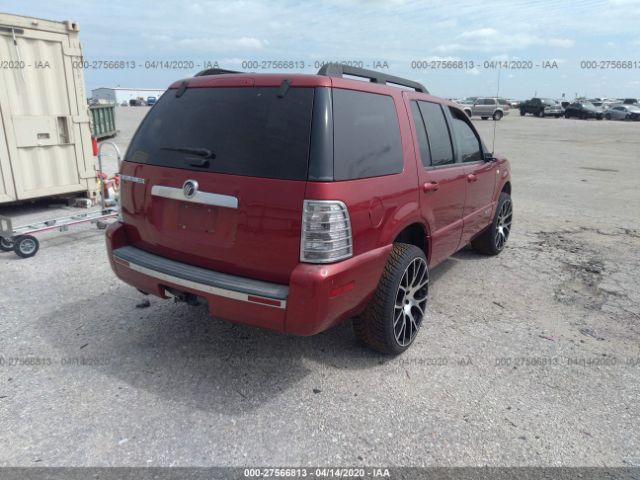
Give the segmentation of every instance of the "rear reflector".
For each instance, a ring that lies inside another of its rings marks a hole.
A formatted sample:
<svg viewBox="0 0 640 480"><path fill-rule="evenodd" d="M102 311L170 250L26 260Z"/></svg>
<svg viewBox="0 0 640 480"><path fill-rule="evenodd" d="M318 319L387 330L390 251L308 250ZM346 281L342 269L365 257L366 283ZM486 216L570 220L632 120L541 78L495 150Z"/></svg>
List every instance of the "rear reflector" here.
<svg viewBox="0 0 640 480"><path fill-rule="evenodd" d="M355 283L356 282L352 281L348 283L339 287L336 287L331 290L329 294L331 298L339 296L352 290L355 286Z"/></svg>
<svg viewBox="0 0 640 480"><path fill-rule="evenodd" d="M250 295L248 295L247 300L250 302L259 303L272 306L280 307L281 305L281 301L273 299L261 297Z"/></svg>
<svg viewBox="0 0 640 480"><path fill-rule="evenodd" d="M92 142L92 150L93 156L97 156L98 154L98 146L97 139L94 137L91 138Z"/></svg>

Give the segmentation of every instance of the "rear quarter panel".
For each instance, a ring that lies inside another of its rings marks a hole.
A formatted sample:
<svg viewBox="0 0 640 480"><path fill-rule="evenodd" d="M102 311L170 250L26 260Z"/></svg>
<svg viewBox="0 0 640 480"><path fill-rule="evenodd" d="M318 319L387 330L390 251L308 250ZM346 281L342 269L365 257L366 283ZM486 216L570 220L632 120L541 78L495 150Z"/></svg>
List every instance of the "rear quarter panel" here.
<svg viewBox="0 0 640 480"><path fill-rule="evenodd" d="M392 89L371 83L357 82L332 77L333 87L362 91L387 95L393 98L399 123L403 158L403 171L397 174L344 181L328 182L308 182L305 195L307 199L326 199L341 200L348 206L352 227L353 236L354 256L362 254L370 250L390 244L404 227L415 222L421 222L419 204L417 170L408 113L405 106L401 89Z"/></svg>

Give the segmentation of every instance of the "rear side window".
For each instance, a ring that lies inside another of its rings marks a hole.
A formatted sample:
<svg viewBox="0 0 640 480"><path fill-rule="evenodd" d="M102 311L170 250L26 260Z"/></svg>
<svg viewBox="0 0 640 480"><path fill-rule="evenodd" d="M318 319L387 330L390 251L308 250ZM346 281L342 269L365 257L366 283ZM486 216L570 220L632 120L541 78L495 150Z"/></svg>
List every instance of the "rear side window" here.
<svg viewBox="0 0 640 480"><path fill-rule="evenodd" d="M436 103L421 101L419 103L421 112L426 126L431 155L431 165L436 166L445 165L454 163L454 158L450 135L444 113L440 105Z"/></svg>
<svg viewBox="0 0 640 480"><path fill-rule="evenodd" d="M403 166L403 161L399 126L394 101L390 96L340 89L333 89L334 154L334 180L346 180L401 173Z"/></svg>
<svg viewBox="0 0 640 480"><path fill-rule="evenodd" d="M462 162L473 162L482 160L482 150L480 140L475 133L469 124L466 115L454 108L450 108L452 120L452 126L458 147L459 152Z"/></svg>
<svg viewBox="0 0 640 480"><path fill-rule="evenodd" d="M411 102L412 115L416 132L420 155L423 166L427 167L431 165L431 160L428 142L426 134L425 127L417 102Z"/></svg>
<svg viewBox="0 0 640 480"><path fill-rule="evenodd" d="M168 90L150 111L135 135L127 152L126 159L130 161L168 167L246 176L296 180L305 180L307 176L314 89L310 88L292 88L282 97L278 97L278 88L188 88L181 97L176 97L175 90ZM191 166L191 163L209 163L204 168ZM206 152L212 152L208 159Z"/></svg>

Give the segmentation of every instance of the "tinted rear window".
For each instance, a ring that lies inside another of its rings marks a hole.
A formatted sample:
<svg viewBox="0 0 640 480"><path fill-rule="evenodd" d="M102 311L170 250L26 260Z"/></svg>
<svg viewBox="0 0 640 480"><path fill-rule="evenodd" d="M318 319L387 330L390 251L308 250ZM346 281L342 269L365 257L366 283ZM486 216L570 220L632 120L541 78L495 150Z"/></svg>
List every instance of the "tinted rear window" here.
<svg viewBox="0 0 640 480"><path fill-rule="evenodd" d="M340 89L333 89L334 151L334 180L346 180L393 174L402 172L403 162L399 126L394 101L390 96Z"/></svg>
<svg viewBox="0 0 640 480"><path fill-rule="evenodd" d="M181 97L176 97L175 90L168 90L150 111L137 132L127 152L126 160L160 166L239 175L282 179L305 180L307 175L314 90L310 88L290 88L284 97L278 98L278 88L188 88ZM168 150L165 148L184 148L207 149L215 155L206 168L193 167L189 163L202 161L202 157L188 153Z"/></svg>
<svg viewBox="0 0 640 480"><path fill-rule="evenodd" d="M435 166L450 164L454 164L453 150L448 126L444 114L440 105L436 103L421 101L419 103L421 112L425 123L430 147L432 165Z"/></svg>

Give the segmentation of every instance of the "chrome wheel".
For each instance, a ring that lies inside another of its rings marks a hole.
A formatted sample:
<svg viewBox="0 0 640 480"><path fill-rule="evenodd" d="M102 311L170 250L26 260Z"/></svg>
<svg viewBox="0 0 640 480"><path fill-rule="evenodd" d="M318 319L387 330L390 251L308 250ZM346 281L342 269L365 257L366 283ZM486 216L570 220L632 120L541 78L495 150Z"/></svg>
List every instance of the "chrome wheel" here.
<svg viewBox="0 0 640 480"><path fill-rule="evenodd" d="M498 214L497 229L495 239L495 245L497 250L502 250L509 236L512 222L512 201L509 199L504 201Z"/></svg>
<svg viewBox="0 0 640 480"><path fill-rule="evenodd" d="M396 295L396 299L394 311L394 320L393 329L396 342L403 347L409 345L415 337L419 329L423 319L427 301L429 276L426 261L422 258L414 258L405 270L400 282Z"/></svg>

